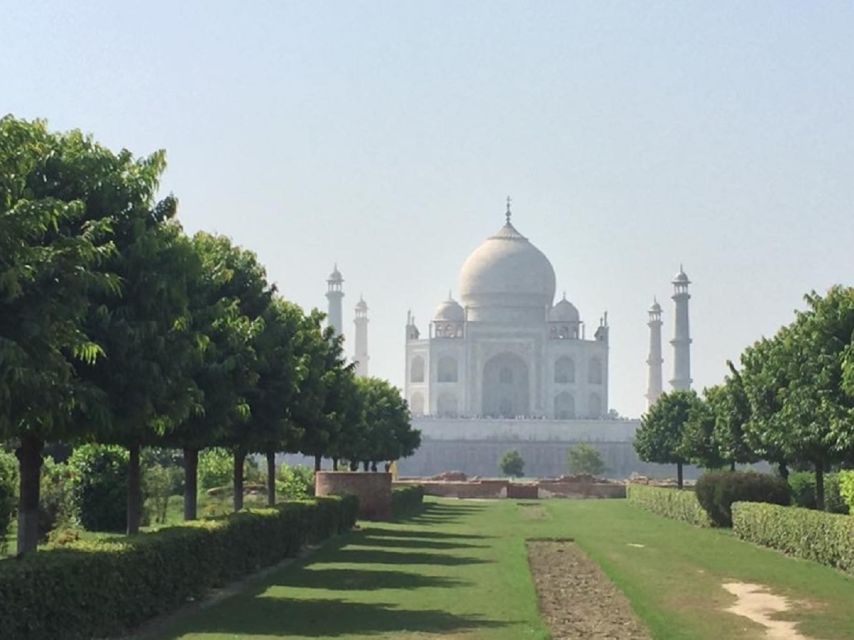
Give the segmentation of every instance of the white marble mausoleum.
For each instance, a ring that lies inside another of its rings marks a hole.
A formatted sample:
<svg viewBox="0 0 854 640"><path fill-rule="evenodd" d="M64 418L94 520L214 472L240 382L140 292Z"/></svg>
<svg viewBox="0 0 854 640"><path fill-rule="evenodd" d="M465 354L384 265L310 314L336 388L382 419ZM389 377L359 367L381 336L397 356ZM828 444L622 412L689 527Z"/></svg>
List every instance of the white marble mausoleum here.
<svg viewBox="0 0 854 640"><path fill-rule="evenodd" d="M459 277L459 302L451 297L439 304L423 337L410 314L407 321L405 394L414 416L459 417L526 417L559 419L602 418L608 414L608 334L607 315L603 315L589 338L577 307L564 296L555 304L556 277L550 260L512 225L508 206L505 224L476 248L464 262Z"/></svg>

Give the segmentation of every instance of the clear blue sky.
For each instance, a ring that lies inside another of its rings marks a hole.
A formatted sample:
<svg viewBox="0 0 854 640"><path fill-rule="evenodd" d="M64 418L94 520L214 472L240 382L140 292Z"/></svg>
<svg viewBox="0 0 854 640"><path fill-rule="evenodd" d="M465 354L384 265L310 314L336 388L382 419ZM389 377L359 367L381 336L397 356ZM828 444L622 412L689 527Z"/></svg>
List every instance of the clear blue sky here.
<svg viewBox="0 0 854 640"><path fill-rule="evenodd" d="M854 4L845 2L596 2L300 2L73 2L11 3L3 9L0 48L0 112L47 118L54 129L82 128L106 144L142 154L165 147L170 165L162 187L180 197L182 221L189 233L202 228L226 234L258 253L285 296L305 306L324 306L325 278L337 260L346 280L345 316L351 336L352 309L361 291L370 305L372 372L403 384L403 324L409 307L423 324L456 281L466 254L502 223L504 197L513 195L515 224L552 259L559 283L591 326L606 308L611 321L612 406L626 415L638 416L644 407L647 344L646 311L654 294L664 300L667 339L673 331L669 281L681 261L692 279L693 374L698 387L715 383L744 346L790 320L806 291L852 281L854 251Z"/></svg>

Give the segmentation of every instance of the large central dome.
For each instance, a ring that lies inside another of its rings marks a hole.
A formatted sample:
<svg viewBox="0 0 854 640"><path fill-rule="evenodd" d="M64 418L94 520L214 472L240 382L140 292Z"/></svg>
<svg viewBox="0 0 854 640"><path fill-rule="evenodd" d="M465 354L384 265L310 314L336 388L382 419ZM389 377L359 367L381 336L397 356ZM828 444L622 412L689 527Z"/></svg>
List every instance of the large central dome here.
<svg viewBox="0 0 854 640"><path fill-rule="evenodd" d="M500 319L489 309L519 310L528 309L535 312L523 314L533 319L542 320L546 309L551 307L555 293L555 272L547 257L515 229L508 219L507 223L495 234L486 239L466 260L460 272L459 292L463 303L470 310L469 319L476 320ZM513 313L520 319L519 314Z"/></svg>

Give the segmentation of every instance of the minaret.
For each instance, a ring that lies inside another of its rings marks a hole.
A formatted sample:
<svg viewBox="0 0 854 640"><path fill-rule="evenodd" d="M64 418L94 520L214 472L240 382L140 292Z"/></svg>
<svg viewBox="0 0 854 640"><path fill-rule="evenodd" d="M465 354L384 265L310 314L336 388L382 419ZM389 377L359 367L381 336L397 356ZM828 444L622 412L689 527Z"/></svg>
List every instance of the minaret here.
<svg viewBox="0 0 854 640"><path fill-rule="evenodd" d="M692 382L690 374L690 347L691 341L689 327L689 317L688 304L690 297L688 290L690 281L680 264L680 270L672 282L674 286L674 294L672 298L675 304L674 329L674 337L672 341L674 358L673 377L670 383L674 390L689 390Z"/></svg>
<svg viewBox="0 0 854 640"><path fill-rule="evenodd" d="M648 389L646 395L648 409L654 404L662 394L663 384L662 366L663 362L662 353L662 334L661 307L656 299L648 311L649 317L648 326L650 330L649 355L647 360L648 368Z"/></svg>
<svg viewBox="0 0 854 640"><path fill-rule="evenodd" d="M367 315L368 307L362 296L355 307L355 352L356 374L361 377L368 377L368 364L369 360L368 351L368 319Z"/></svg>
<svg viewBox="0 0 854 640"><path fill-rule="evenodd" d="M328 325L334 328L336 335L341 335L343 331L343 322L342 301L344 296L343 287L343 278L335 263L333 271L327 280L328 288L326 295L328 302L328 314L327 319Z"/></svg>

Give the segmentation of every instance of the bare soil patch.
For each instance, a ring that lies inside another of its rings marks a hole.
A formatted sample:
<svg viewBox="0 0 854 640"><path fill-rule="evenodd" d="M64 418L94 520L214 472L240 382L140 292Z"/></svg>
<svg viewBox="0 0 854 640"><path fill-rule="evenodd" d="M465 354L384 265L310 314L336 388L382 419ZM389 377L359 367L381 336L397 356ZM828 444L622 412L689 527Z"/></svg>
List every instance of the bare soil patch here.
<svg viewBox="0 0 854 640"><path fill-rule="evenodd" d="M787 611L791 608L791 603L784 597L771 593L768 588L761 585L739 582L730 582L722 585L724 589L737 597L737 602L725 610L726 611L745 617L765 627L766 631L764 637L770 640L811 640L809 637L797 632L797 622L776 619L772 616Z"/></svg>
<svg viewBox="0 0 854 640"><path fill-rule="evenodd" d="M537 590L541 614L552 634L553 640L649 640L650 634L634 613L628 601L596 564L587 557L574 543L566 541L531 540L527 542L529 562Z"/></svg>

